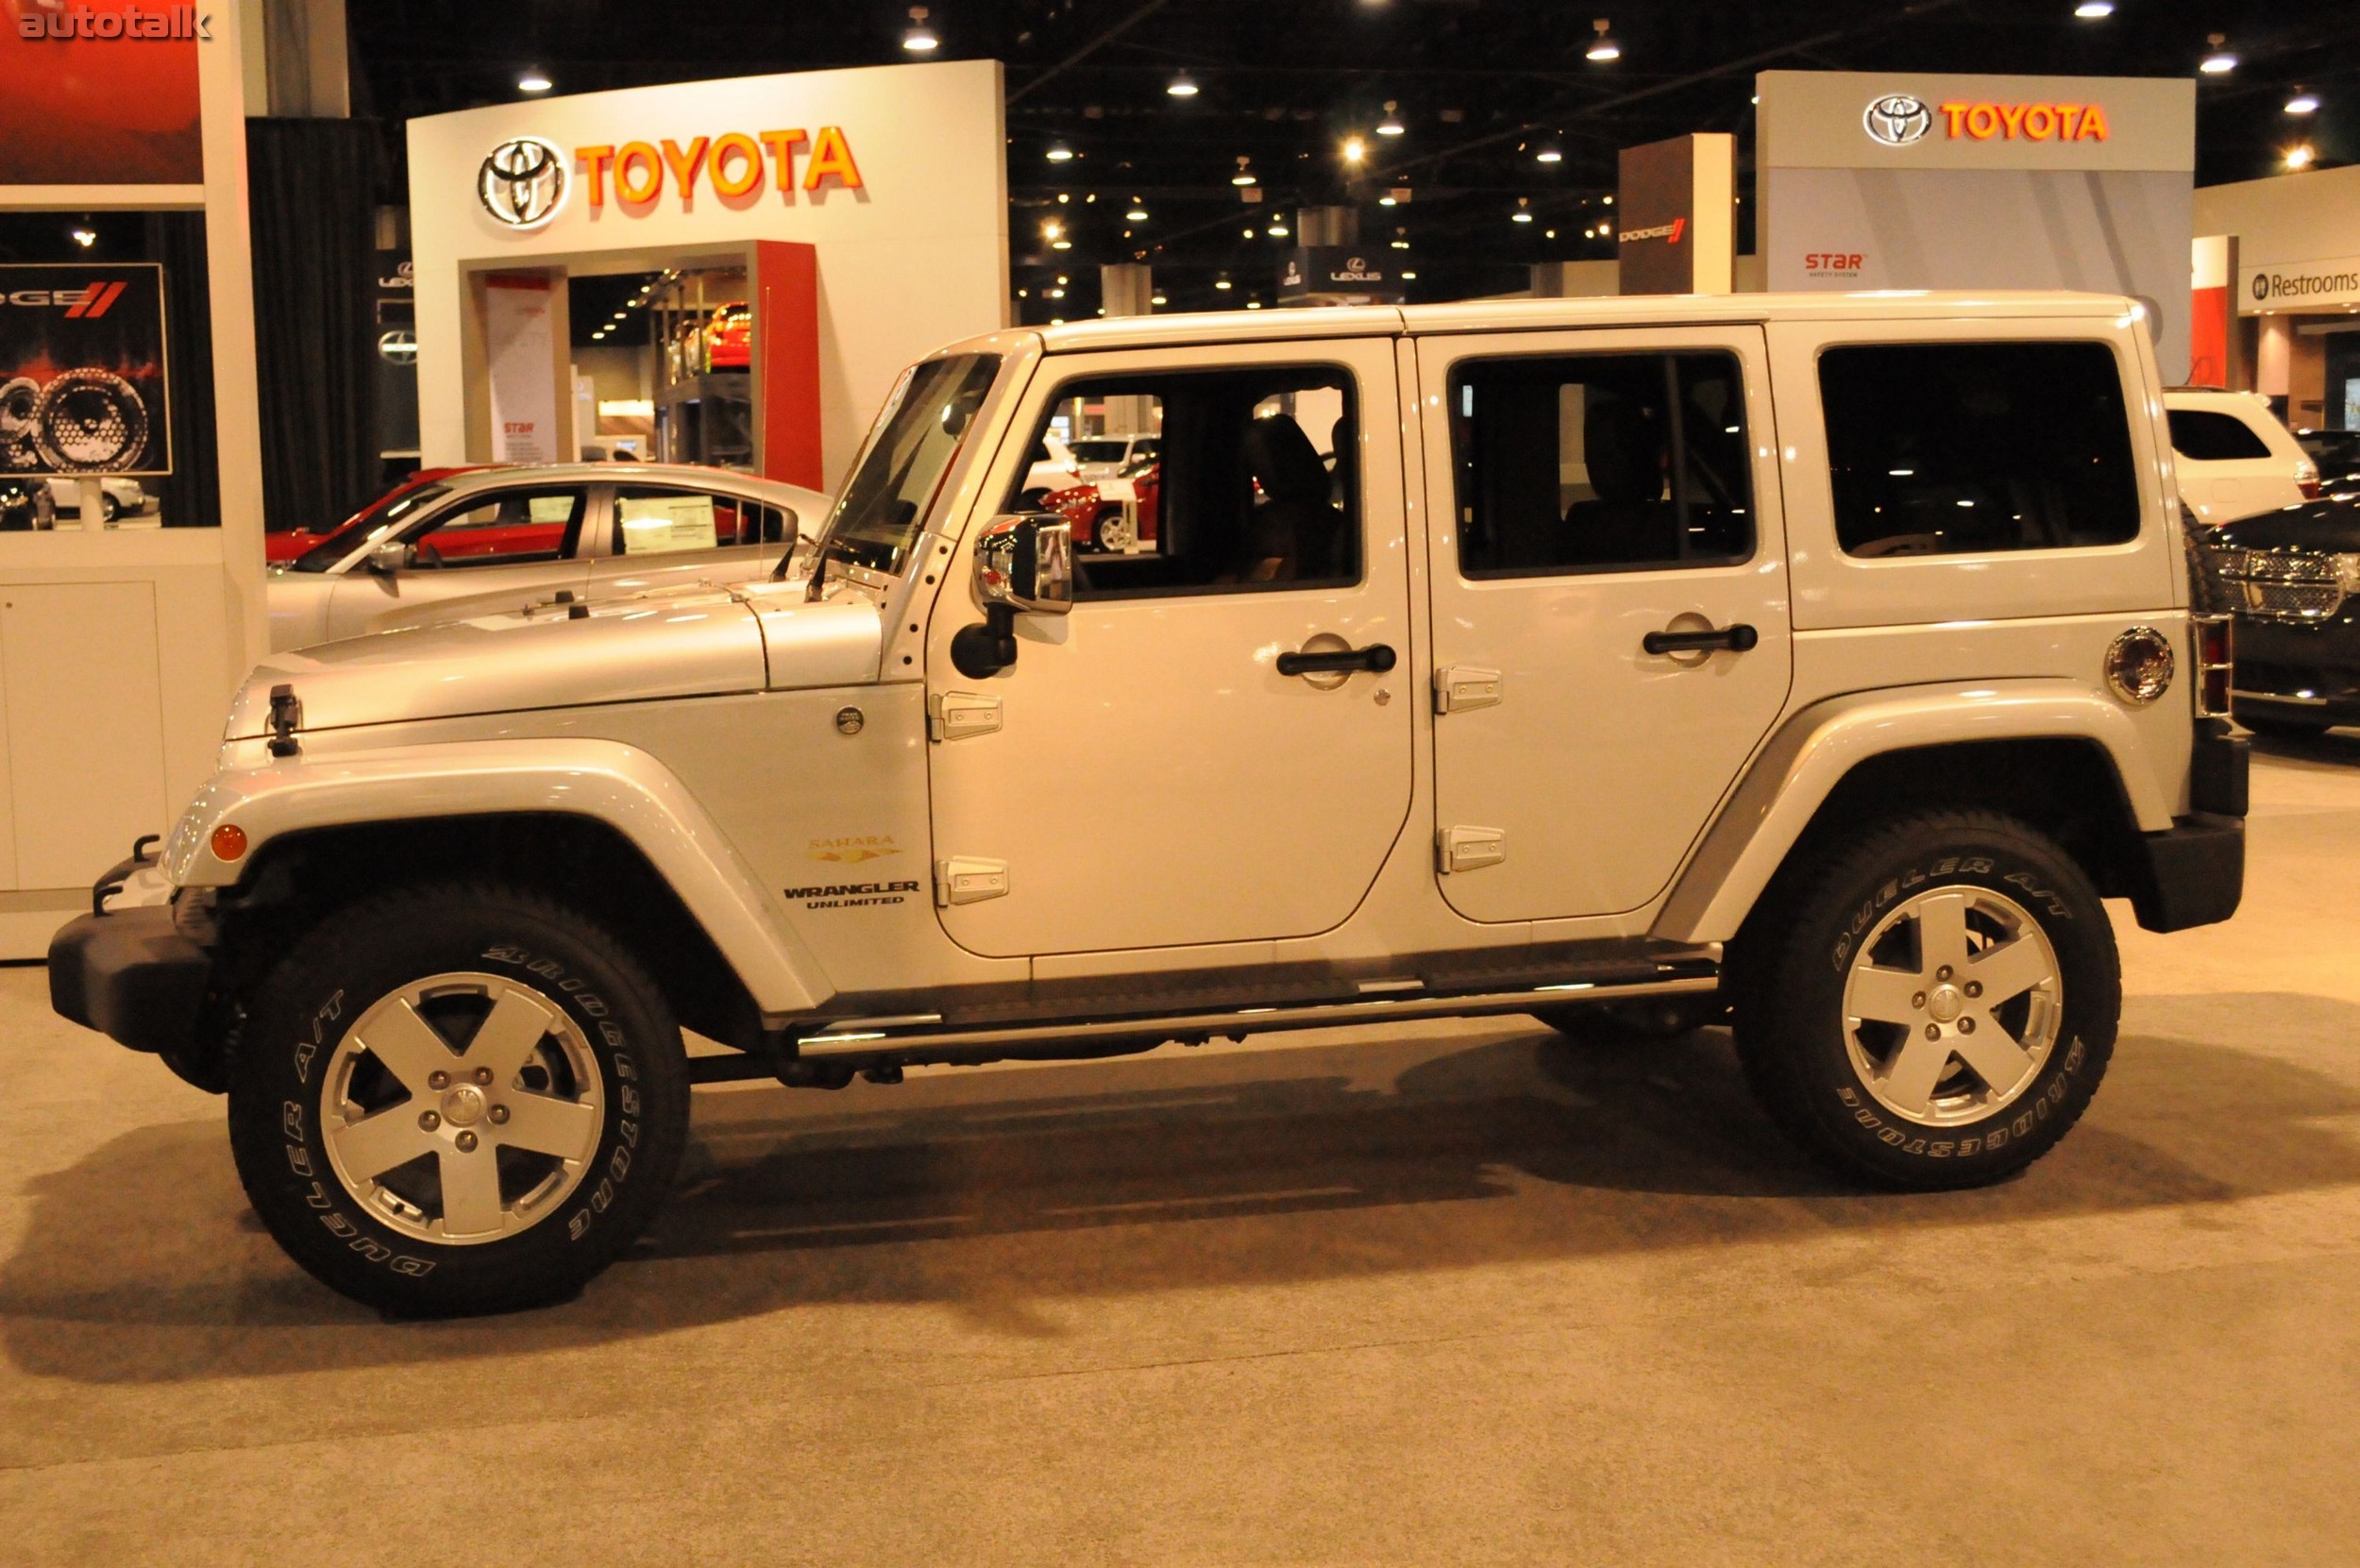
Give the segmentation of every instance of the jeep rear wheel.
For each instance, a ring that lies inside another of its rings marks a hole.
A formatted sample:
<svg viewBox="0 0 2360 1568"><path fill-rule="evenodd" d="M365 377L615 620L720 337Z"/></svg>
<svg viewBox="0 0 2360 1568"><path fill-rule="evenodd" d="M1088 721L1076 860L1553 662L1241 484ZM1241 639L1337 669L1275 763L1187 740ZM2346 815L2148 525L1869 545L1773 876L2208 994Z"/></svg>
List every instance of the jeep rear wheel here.
<svg viewBox="0 0 2360 1568"><path fill-rule="evenodd" d="M614 940L535 896L497 887L442 887L393 893L334 915L291 952L258 990L229 1078L232 1150L250 1201L282 1247L323 1283L367 1305L407 1316L508 1310L566 1297L596 1273L652 1218L684 1142L688 1088L680 1031L653 986Z"/></svg>
<svg viewBox="0 0 2360 1568"><path fill-rule="evenodd" d="M2087 878L2057 846L2019 821L1981 812L1943 812L1890 823L1836 851L1824 869L1773 894L1748 922L1732 960L1737 1047L1748 1079L1768 1113L1797 1143L1843 1172L1894 1186L1933 1189L1981 1185L2020 1171L2052 1147L2088 1105L2110 1057L2119 1013L2119 969L2110 921Z"/></svg>

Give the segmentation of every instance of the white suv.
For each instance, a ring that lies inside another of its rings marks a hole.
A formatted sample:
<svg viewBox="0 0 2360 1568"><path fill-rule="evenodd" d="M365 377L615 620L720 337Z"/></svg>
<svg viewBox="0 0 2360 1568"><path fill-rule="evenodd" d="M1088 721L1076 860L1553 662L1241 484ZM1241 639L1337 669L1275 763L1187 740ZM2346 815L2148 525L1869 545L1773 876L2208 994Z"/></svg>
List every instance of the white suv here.
<svg viewBox="0 0 2360 1568"><path fill-rule="evenodd" d="M1104 1055L1273 1030L1526 1012L1578 1037L1731 1024L1745 1073L1797 1143L1859 1181L1914 1189L1993 1182L2048 1150L2088 1104L2115 1045L2120 986L2105 896L2161 931L2227 919L2242 886L2245 750L2228 732L2221 629L2193 615L2153 361L2137 306L2094 295L1756 295L1541 301L1112 320L960 343L905 372L797 580L639 595L379 636L272 659L237 698L220 764L161 851L173 903L79 919L52 948L54 1004L228 1097L233 1153L256 1210L295 1258L335 1289L398 1312L477 1311L562 1297L612 1259L656 1210L685 1138L692 1082L894 1083L910 1065ZM1156 538L1137 551L1075 559L1065 521L1012 507L1055 411L1110 396L1155 403L1163 433ZM733 1049L690 1058L683 1027Z"/></svg>
<svg viewBox="0 0 2360 1568"><path fill-rule="evenodd" d="M2183 388L2166 390L2164 396L2181 497L2201 525L2216 527L2318 497L2319 468L2259 394Z"/></svg>

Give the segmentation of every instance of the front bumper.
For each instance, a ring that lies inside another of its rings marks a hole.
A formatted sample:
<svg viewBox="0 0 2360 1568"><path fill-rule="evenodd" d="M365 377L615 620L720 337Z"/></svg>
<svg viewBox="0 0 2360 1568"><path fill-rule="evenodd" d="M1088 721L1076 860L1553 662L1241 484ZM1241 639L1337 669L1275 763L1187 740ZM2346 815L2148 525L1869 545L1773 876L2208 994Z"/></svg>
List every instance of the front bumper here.
<svg viewBox="0 0 2360 1568"><path fill-rule="evenodd" d="M2277 621L2241 615L2236 620L2233 700L2235 707L2262 717L2317 723L2360 723L2360 606L2349 601L2338 615L2311 622Z"/></svg>
<svg viewBox="0 0 2360 1568"><path fill-rule="evenodd" d="M172 906L160 905L78 917L57 933L49 946L48 966L52 1009L68 1020L95 1030L134 1050L160 1054L177 1068L197 1058L197 1037L211 969L211 953L177 929Z"/></svg>

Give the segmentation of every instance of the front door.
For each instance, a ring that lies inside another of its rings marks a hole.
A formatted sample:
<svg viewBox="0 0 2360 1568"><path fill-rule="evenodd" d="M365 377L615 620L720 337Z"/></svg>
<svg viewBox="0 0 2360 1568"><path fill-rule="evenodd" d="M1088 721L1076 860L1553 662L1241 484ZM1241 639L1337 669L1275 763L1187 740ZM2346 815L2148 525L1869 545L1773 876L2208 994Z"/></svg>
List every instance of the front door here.
<svg viewBox="0 0 2360 1568"><path fill-rule="evenodd" d="M1470 919L1504 921L1620 913L1641 908L1660 893L1785 701L1791 672L1788 595L1763 338L1758 328L1739 327L1427 338L1418 345L1424 420L1435 651L1437 865L1446 901Z"/></svg>
<svg viewBox="0 0 2360 1568"><path fill-rule="evenodd" d="M559 588L586 589L589 566L575 552L591 498L603 490L573 485L520 486L469 495L401 531L408 563L397 570L379 574L356 563L340 577L330 598L329 637L341 638L437 619L499 614L549 600Z"/></svg>
<svg viewBox="0 0 2360 1568"><path fill-rule="evenodd" d="M965 548L953 558L928 632L927 681L941 737L930 742L935 836L940 918L951 936L973 953L1010 956L1233 942L1320 934L1350 917L1405 827L1412 782L1412 683L1392 343L1377 339L1051 358L1041 366L989 476L986 493L1015 511L1029 451L1050 430L1074 441L1102 431L1161 436L1156 528L1136 550L1077 556L1077 599L1068 616L1020 616L1017 663L986 680L961 676L948 655L952 634L979 619ZM1288 672L1306 649L1354 667Z"/></svg>

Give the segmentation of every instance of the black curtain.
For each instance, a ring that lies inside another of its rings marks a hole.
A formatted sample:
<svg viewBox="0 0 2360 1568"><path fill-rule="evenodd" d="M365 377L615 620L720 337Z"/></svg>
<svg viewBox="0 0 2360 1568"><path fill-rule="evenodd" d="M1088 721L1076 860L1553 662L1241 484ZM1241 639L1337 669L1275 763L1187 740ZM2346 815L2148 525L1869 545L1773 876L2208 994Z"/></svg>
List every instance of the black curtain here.
<svg viewBox="0 0 2360 1568"><path fill-rule="evenodd" d="M329 527L372 498L379 487L373 375L376 126L366 120L268 118L246 122L265 517L266 528Z"/></svg>
<svg viewBox="0 0 2360 1568"><path fill-rule="evenodd" d="M210 286L204 213L196 211L154 212L144 217L143 255L162 264L172 472L145 483L159 495L160 518L165 526L212 526L220 523Z"/></svg>

